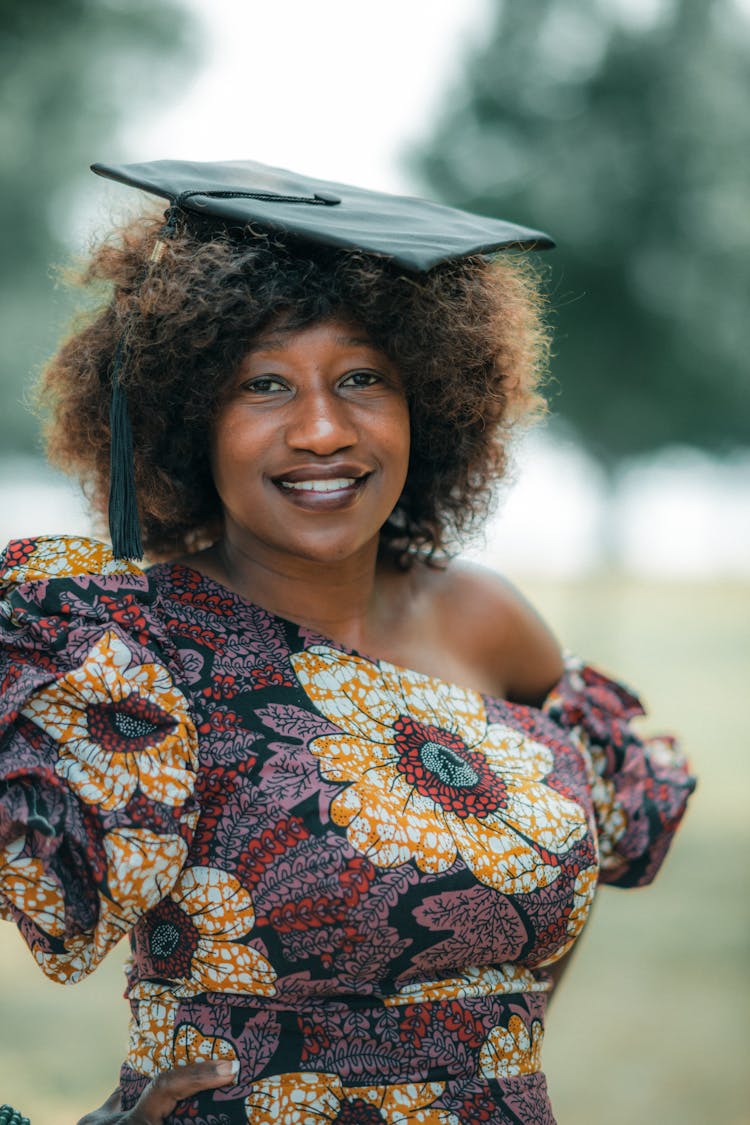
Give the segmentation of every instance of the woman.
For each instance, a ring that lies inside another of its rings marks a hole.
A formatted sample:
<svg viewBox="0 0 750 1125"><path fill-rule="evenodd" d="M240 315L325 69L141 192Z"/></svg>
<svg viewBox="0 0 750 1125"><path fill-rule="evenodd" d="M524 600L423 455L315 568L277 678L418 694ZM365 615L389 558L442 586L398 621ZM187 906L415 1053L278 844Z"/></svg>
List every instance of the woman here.
<svg viewBox="0 0 750 1125"><path fill-rule="evenodd" d="M421 265L371 242L368 218L357 250L328 216L349 190L282 193L271 175L237 187L163 188L164 166L117 175L173 199L166 230L143 218L96 251L86 277L110 285L107 304L65 343L45 374L50 456L82 477L96 510L116 521L128 507L129 433L145 554L157 563L144 570L93 541L60 538L16 542L5 551L0 636L4 642L2 886L8 908L43 969L57 980L78 980L130 931L132 1035L118 1093L126 1121L161 1119L177 1122L553 1122L539 1061L546 996L587 917L598 881L634 886L654 877L693 784L670 742L641 743L628 723L641 709L627 690L562 654L551 633L513 589L492 574L450 560L450 552L485 514L513 426L538 407L535 385L548 349L533 274L515 254L489 260L476 250L541 240L515 228L503 243L488 235ZM314 203L300 228L220 210L238 199L254 209ZM442 208L435 221L463 226L469 217ZM414 203L394 201L395 227Z"/></svg>

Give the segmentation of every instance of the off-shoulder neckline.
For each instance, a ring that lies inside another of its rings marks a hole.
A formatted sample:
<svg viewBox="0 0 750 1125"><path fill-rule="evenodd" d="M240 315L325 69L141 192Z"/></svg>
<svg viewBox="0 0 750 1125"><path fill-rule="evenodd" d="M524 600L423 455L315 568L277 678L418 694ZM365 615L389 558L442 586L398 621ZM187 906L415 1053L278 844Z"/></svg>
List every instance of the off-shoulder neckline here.
<svg viewBox="0 0 750 1125"><path fill-rule="evenodd" d="M471 693L483 699L505 707L541 714L548 714L549 706L560 693L577 689L572 677L585 671L586 667L569 652L564 652L564 666L560 677L548 690L543 700L537 705L519 702L451 680L386 660L352 648L301 623L277 613L248 599L219 580L184 562L166 561L144 566L110 557L113 569L82 569L80 574L55 572L53 567L50 572L19 576L20 582L82 577L95 578L98 572L105 580L116 574L129 574L130 578L140 576L148 588L160 572L166 573L175 569L196 575L201 582L242 607L262 612L280 624L305 633L312 643L326 646L333 651L360 659L376 666L387 666L402 674L417 676L447 688ZM92 546L104 557L110 554L106 544L88 537L64 536L38 536L33 539L12 541L3 553L15 544L64 543L87 547Z"/></svg>
<svg viewBox="0 0 750 1125"><path fill-rule="evenodd" d="M544 714L548 701L559 691L562 684L569 678L571 670L569 665L572 658L570 654L565 654L565 666L560 677L548 690L543 700L538 706L522 703L435 675L381 658L350 647L295 620L275 612L244 596L221 581L190 565L180 562L160 562L145 568L143 573L149 578L157 572L167 573L178 569L197 576L203 584L238 603L243 609L261 612L283 625L304 633L312 644L319 644L343 655L353 657L379 667L385 666L394 669L396 673L417 676L447 688L463 692L469 692L481 698L506 707Z"/></svg>

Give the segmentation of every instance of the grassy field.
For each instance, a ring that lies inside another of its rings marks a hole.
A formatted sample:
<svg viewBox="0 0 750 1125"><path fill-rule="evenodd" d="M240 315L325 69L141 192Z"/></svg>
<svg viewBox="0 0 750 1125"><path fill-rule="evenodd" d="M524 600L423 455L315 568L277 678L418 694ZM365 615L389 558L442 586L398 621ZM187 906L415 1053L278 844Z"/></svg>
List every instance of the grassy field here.
<svg viewBox="0 0 750 1125"><path fill-rule="evenodd" d="M637 686L650 706L649 728L679 731L701 780L691 811L664 871L653 887L634 891L603 889L549 1019L544 1061L560 1125L750 1125L750 1100L746 1061L748 1042L748 799L750 795L750 753L745 712L750 668L750 585L661 584L601 578L569 584L519 582L571 648ZM91 979L70 990L45 981L10 926L0 931L0 1096L31 1116L33 1125L71 1125L112 1090L126 1037L120 956L116 953Z"/></svg>

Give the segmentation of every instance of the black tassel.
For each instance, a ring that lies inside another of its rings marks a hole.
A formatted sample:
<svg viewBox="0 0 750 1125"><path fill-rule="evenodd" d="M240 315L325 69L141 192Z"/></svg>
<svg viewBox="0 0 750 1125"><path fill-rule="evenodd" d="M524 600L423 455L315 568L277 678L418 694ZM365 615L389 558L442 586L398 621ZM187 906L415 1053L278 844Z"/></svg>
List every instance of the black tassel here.
<svg viewBox="0 0 750 1125"><path fill-rule="evenodd" d="M124 332L118 342L110 371L111 389L110 422L111 437L110 458L109 528L113 554L120 559L140 559L143 555L135 480L133 443L127 396L120 379L126 352Z"/></svg>
<svg viewBox="0 0 750 1125"><path fill-rule="evenodd" d="M110 370L111 398L110 411L110 487L108 512L110 536L114 557L137 560L143 557L143 551L135 481L133 439L126 392L121 381L121 374L127 360L127 328L120 336L113 358ZM194 191L184 193L172 202L165 214L165 223L158 235L149 260L142 272L140 284L144 282L153 268L159 263L165 248L165 240L174 235L182 199L199 193Z"/></svg>

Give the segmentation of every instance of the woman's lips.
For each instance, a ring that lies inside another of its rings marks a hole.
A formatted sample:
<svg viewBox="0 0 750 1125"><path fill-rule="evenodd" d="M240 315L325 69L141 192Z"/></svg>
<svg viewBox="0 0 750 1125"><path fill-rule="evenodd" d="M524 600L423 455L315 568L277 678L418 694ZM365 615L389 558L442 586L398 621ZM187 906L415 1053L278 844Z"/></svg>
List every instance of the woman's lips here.
<svg viewBox="0 0 750 1125"><path fill-rule="evenodd" d="M294 482L284 480L278 481L282 488L289 490L311 491L318 493L331 492L351 487L356 482L357 478L349 477L341 477L343 478L325 479L305 480Z"/></svg>
<svg viewBox="0 0 750 1125"><path fill-rule="evenodd" d="M276 479L274 483L284 495L297 506L311 510L334 510L345 506L357 495L369 476L369 473L356 477L346 477L309 478L294 481L282 478Z"/></svg>

